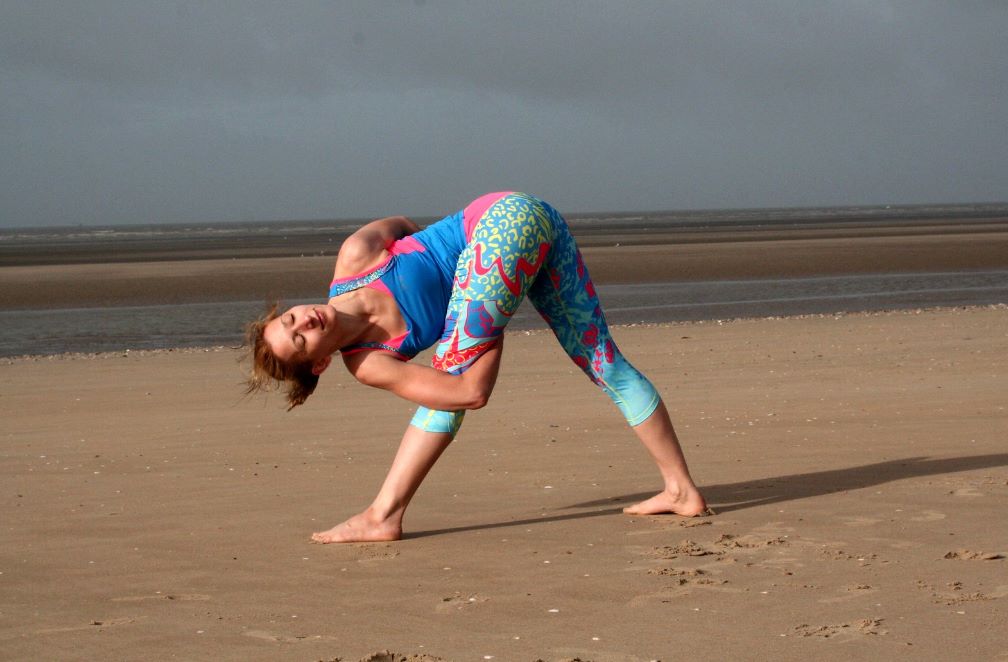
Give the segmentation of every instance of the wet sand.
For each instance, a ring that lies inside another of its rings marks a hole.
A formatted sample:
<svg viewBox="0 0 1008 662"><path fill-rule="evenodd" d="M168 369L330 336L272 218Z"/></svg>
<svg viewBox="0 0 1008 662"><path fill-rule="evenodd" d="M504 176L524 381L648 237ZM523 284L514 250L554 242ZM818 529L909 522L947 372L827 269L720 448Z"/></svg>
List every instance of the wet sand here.
<svg viewBox="0 0 1008 662"><path fill-rule="evenodd" d="M564 357L548 332L511 332L500 380L489 407L469 414L462 432L419 492L406 520L408 539L387 545L311 546L307 537L367 505L387 467L412 406L332 371L306 406L288 415L277 398L242 400L236 354L229 350L140 352L0 361L3 452L0 456L0 657L12 659L413 659L417 660L888 659L1003 659L1008 653L1008 542L1005 513L1008 508L1008 307L995 307L619 327L615 338L665 395L696 477L718 515L702 519L623 516L618 508L651 494L660 485L653 467L609 403ZM822 269L781 247L777 257L745 268ZM943 250L907 247L905 261L937 259ZM156 265L130 265L142 278L168 278ZM871 252L850 247L846 265L854 269ZM209 275L192 262L191 288ZM674 262L705 268L701 257Z"/></svg>
<svg viewBox="0 0 1008 662"><path fill-rule="evenodd" d="M877 229L857 228L844 230L760 231L697 235L651 233L636 237L624 227L621 234L592 236L582 251L596 284L663 282L877 273L938 272L1008 268L1008 223L990 223L982 225L927 225ZM0 266L0 303L8 309L34 309L103 306L314 298L322 296L332 276L333 256L224 259L189 259L194 256L178 251L175 259L162 261Z"/></svg>

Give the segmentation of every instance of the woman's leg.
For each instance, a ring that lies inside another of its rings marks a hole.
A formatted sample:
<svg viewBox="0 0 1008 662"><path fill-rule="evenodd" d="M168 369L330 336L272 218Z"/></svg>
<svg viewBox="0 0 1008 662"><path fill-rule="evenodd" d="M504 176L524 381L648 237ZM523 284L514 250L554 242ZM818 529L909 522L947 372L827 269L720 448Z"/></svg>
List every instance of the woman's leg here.
<svg viewBox="0 0 1008 662"><path fill-rule="evenodd" d="M474 225L468 245L459 258L444 331L432 362L434 367L457 374L463 372L497 340L534 280L550 249L553 227L543 207L522 194L508 194L492 204ZM406 430L398 453L378 495L369 508L330 530L312 535L316 542L362 542L400 539L403 514L417 488L459 429L464 411L446 412L420 407Z"/></svg>
<svg viewBox="0 0 1008 662"><path fill-rule="evenodd" d="M544 206L538 201L524 194L510 193L504 195L485 210L472 228L468 244L458 259L453 290L449 303L444 330L432 360L432 367L455 374L462 373L497 340L535 280L547 258L552 244L554 227ZM461 424L464 411L446 412L419 407L410 424L426 431L444 432L454 436Z"/></svg>
<svg viewBox="0 0 1008 662"><path fill-rule="evenodd" d="M433 366L459 374L494 343L527 293L574 362L614 400L658 466L665 484L663 492L625 511L636 515L669 512L690 516L703 513L707 506L691 478L668 413L651 383L627 362L613 342L586 267L563 219L549 206L521 194L505 196L489 208L476 225L468 247L460 256L443 336L436 349ZM399 450L378 496L368 509L328 531L313 535L316 542L358 542L400 539L402 516L417 488L457 432L464 412L442 412L420 407L404 435Z"/></svg>
<svg viewBox="0 0 1008 662"><path fill-rule="evenodd" d="M405 510L424 478L451 441L451 435L444 433L425 432L414 426L408 426L392 465L378 494L372 504L364 511L327 531L313 534L312 540L321 543L386 541L401 539L402 520Z"/></svg>
<svg viewBox="0 0 1008 662"><path fill-rule="evenodd" d="M685 516L697 516L708 512L706 502L693 481L676 434L664 403L660 402L658 406L651 416L642 423L633 427L635 433L651 455L658 467L664 482L664 489L654 497L624 509L626 514L648 514L673 513Z"/></svg>
<svg viewBox="0 0 1008 662"><path fill-rule="evenodd" d="M529 298L550 326L560 343L577 366L613 400L657 464L664 482L664 490L651 499L626 509L630 514L649 514L668 512L691 516L706 512L706 503L693 481L667 411L653 385L623 357L611 336L595 290L580 253L562 217L544 202L555 229L553 246L542 272L529 291Z"/></svg>

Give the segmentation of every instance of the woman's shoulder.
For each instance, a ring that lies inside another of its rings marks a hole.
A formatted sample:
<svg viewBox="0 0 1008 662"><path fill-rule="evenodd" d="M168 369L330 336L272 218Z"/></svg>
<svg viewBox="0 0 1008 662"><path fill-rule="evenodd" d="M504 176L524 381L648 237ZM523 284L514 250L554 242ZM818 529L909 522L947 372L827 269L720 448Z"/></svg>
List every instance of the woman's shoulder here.
<svg viewBox="0 0 1008 662"><path fill-rule="evenodd" d="M343 242L337 257L334 277L338 279L352 276L374 269L388 259L390 255L389 249L394 245L396 240L420 230L414 223L402 215L375 220L361 227Z"/></svg>
<svg viewBox="0 0 1008 662"><path fill-rule="evenodd" d="M389 256L388 250L365 237L361 237L355 234L345 240L339 250L334 269L333 279L341 279L353 277L369 271L383 263Z"/></svg>

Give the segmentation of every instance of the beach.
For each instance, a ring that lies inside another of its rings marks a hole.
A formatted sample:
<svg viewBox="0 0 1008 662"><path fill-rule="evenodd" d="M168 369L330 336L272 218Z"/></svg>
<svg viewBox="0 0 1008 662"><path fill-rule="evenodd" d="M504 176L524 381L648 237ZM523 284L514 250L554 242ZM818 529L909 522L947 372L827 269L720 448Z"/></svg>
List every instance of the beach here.
<svg viewBox="0 0 1008 662"><path fill-rule="evenodd" d="M0 657L7 659L462 660L849 659L1004 659L1008 653L1008 540L1004 513L1008 504L1007 307L987 306L616 327L614 337L664 394L693 471L717 515L694 519L625 516L619 510L661 486L652 464L609 402L572 366L547 331L510 332L499 383L488 407L468 414L462 432L420 490L405 520L406 539L391 544L310 545L309 533L331 526L368 504L384 474L412 407L331 370L307 405L286 414L279 397L243 399L237 351L219 348L2 359L0 392L5 424L0 470L5 517L0 536Z"/></svg>
<svg viewBox="0 0 1008 662"><path fill-rule="evenodd" d="M421 488L405 520L405 540L371 545L313 545L308 538L366 507L379 486L414 406L358 384L343 370L329 370L306 405L287 414L280 395L243 397L239 328L270 299L315 301L332 273L333 251L309 251L330 228L171 229L41 235L0 246L0 402L4 423L0 471L5 516L0 531L0 659L448 660L641 661L675 659L925 659L940 654L961 659L1008 659L1008 526L1008 404L1008 224L1001 206L922 218L920 209L824 212L791 218L762 213L653 219L633 216L572 223L621 350L653 380L667 403L695 477L716 514L704 518L629 517L620 510L661 488L656 470L614 407L568 360L531 309L523 308L509 326L500 380L487 408L469 413L459 436Z"/></svg>
<svg viewBox="0 0 1008 662"><path fill-rule="evenodd" d="M0 661L354 662L1008 662L1008 21L1008 2L749 3L99 2L0 2Z"/></svg>

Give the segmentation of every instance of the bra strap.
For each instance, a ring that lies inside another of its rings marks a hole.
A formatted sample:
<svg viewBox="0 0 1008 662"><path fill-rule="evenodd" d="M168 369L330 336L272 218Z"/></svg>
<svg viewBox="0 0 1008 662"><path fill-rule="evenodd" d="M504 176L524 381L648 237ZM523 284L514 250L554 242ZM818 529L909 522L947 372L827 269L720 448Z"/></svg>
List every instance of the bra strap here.
<svg viewBox="0 0 1008 662"><path fill-rule="evenodd" d="M391 353L402 360L406 361L410 358L403 354L398 348L386 343L376 342L363 342L344 347L339 350L342 354L348 355L362 351L375 350L386 351Z"/></svg>
<svg viewBox="0 0 1008 662"><path fill-rule="evenodd" d="M392 256L390 255L388 260L371 271L344 279L334 279L331 283L329 290L329 297L331 298L363 287L377 280L391 268L392 264Z"/></svg>

